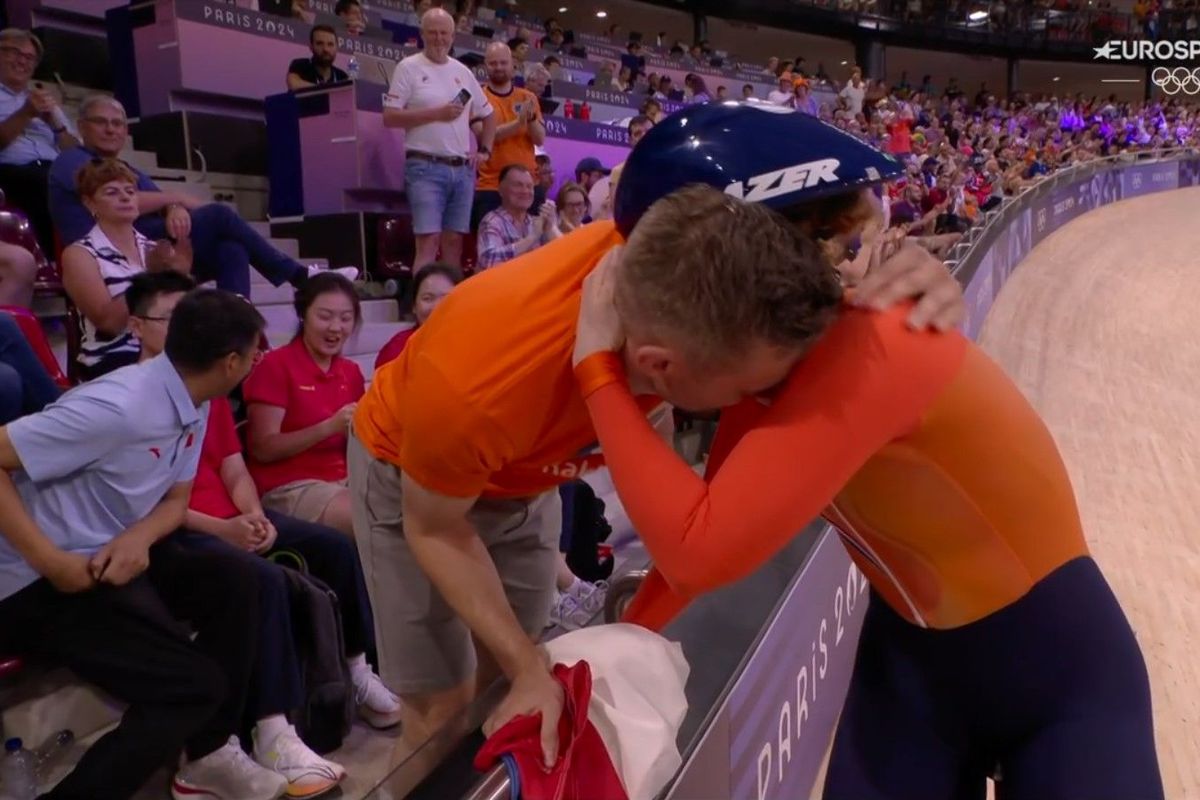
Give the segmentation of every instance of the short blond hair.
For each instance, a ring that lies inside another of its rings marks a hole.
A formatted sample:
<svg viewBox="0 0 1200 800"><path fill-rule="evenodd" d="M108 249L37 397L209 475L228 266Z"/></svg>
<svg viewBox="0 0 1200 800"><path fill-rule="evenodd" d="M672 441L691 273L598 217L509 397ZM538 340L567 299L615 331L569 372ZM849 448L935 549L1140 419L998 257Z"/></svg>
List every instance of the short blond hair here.
<svg viewBox="0 0 1200 800"><path fill-rule="evenodd" d="M616 300L623 324L632 332L643 331L679 342L698 363L719 363L738 359L753 340L763 340L777 346L803 348L811 344L834 320L843 292L836 272L814 241L782 217L763 205L741 201L708 186L694 185L679 190L655 202L637 224L630 237L616 281Z"/></svg>

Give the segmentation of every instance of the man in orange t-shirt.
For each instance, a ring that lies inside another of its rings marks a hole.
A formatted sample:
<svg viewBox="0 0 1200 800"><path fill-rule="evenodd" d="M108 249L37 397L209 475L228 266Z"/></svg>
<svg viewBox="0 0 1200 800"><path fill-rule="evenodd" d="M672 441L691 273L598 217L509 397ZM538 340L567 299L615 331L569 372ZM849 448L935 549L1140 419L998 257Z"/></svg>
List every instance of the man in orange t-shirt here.
<svg viewBox="0 0 1200 800"><path fill-rule="evenodd" d="M484 59L489 79L483 89L495 112L498 126L492 153L487 161L480 164L470 230L477 230L480 220L489 212L500 206L499 177L503 168L513 163L525 166L531 174L536 174L537 166L534 147L544 144L546 132L538 99L532 92L514 85L513 55L508 45L496 41L487 48ZM539 210L546 197L536 193L533 208ZM481 127L481 123L472 123Z"/></svg>
<svg viewBox="0 0 1200 800"><path fill-rule="evenodd" d="M456 288L412 337L399 357L379 370L356 412L348 457L356 537L376 619L381 677L404 701L406 744L416 746L471 700L477 683L493 673L476 667L490 654L512 683L511 692L491 718L499 725L520 714L543 712L543 744L552 754L562 695L533 643L546 625L553 600L561 515L557 486L603 465L588 413L572 372L571 356L582 281L622 239L611 221L591 224L514 260L505 268L478 274ZM927 253L883 267L882 295L942 293L954 279ZM756 230L714 225L709 249L750 276L760 264L763 247L749 247ZM669 238L682 239L689 229L710 227L685 214ZM659 397L643 395L635 400L644 415L663 405ZM757 372L747 377L756 389L764 379Z"/></svg>
<svg viewBox="0 0 1200 800"><path fill-rule="evenodd" d="M493 671L476 663L490 655L512 684L484 729L488 733L518 715L540 713L546 764L553 764L563 695L536 645L553 604L561 515L556 487L604 464L571 362L583 281L631 230L642 210L618 204L617 222L596 222L457 286L411 339L400 357L380 369L356 411L348 458L356 538L376 620L381 677L403 697L406 745L416 745L459 712ZM783 204L811 197L814 190L836 191L878 183L892 176L899 166L866 145L803 114L710 104L673 117L675 130L705 122L733 152L755 156L735 171L714 167L722 178L746 177L733 188L766 191ZM753 292L752 313L737 323L750 329L781 311L769 288L774 275L796 261L796 238L777 236L777 218L732 214L733 197L723 203L670 203L654 236L626 247L630 253L653 246L652 259L688 258L700 265L718 259L735 281L711 288L718 298ZM875 269L859 287L856 302L887 307L906 296L922 297L909 321L917 327L954 325L963 313L962 290L943 265L918 248L907 248ZM665 378L632 400L641 416L662 405L660 396L687 408L722 406L683 390L679 352L648 347L638 351L652 359L638 369ZM740 397L776 383L789 367L769 354L746 361L719 388ZM648 149L657 125L634 153L662 156L666 163L652 181L673 180L669 167L681 157L673 147ZM626 195L654 194L635 174ZM783 147L744 148L747 137L780 142ZM847 246L851 232L832 228L827 232Z"/></svg>

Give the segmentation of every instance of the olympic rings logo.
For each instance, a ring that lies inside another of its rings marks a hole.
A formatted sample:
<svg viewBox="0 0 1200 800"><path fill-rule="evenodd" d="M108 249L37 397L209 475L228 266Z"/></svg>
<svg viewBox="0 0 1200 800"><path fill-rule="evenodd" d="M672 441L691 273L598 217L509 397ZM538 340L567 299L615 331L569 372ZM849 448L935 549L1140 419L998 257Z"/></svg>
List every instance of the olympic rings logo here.
<svg viewBox="0 0 1200 800"><path fill-rule="evenodd" d="M1167 68L1169 67L1155 67L1151 74L1151 83L1163 91L1166 95L1171 96L1181 92L1190 96L1200 94L1200 67L1189 69L1185 67Z"/></svg>

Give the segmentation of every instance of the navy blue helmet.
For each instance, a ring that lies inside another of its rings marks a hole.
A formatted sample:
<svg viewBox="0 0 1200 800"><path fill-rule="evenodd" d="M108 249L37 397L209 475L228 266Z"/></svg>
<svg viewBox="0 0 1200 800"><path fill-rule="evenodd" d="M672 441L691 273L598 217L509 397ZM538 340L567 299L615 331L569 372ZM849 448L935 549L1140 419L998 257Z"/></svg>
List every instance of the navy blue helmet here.
<svg viewBox="0 0 1200 800"><path fill-rule="evenodd" d="M870 186L903 174L903 164L854 137L810 115L767 104L727 102L698 105L682 109L652 128L632 151L622 170L614 202L614 220L625 237L655 201L688 184L707 184L747 201L761 202L778 210L824 197Z"/></svg>

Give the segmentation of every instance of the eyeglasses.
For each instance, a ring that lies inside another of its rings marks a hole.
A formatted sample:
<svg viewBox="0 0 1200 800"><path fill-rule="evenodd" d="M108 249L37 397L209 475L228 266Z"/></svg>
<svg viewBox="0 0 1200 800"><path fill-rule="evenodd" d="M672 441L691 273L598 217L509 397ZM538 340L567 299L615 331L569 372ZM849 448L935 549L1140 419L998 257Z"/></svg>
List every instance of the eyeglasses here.
<svg viewBox="0 0 1200 800"><path fill-rule="evenodd" d="M112 119L101 117L90 116L81 118L82 121L101 127L108 127L116 129L123 129L127 127L127 120L123 119Z"/></svg>
<svg viewBox="0 0 1200 800"><path fill-rule="evenodd" d="M19 62L34 63L40 58L36 52L31 53L12 46L0 47L0 52L4 52L10 57Z"/></svg>

